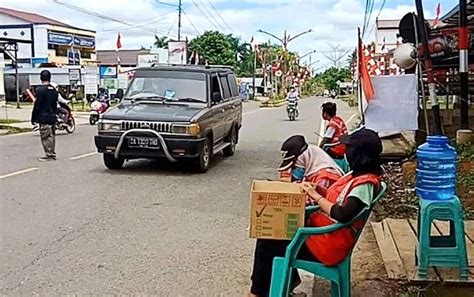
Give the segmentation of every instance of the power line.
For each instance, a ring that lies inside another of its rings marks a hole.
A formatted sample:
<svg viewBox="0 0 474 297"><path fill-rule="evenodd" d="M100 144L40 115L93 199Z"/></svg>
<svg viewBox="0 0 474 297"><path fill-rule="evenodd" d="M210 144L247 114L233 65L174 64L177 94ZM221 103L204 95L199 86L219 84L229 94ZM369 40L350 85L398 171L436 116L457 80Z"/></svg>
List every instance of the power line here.
<svg viewBox="0 0 474 297"><path fill-rule="evenodd" d="M200 12L209 22L215 29L219 30L218 26L207 16L196 2L195 0L192 0L193 5L197 8ZM215 19L214 20L215 22Z"/></svg>
<svg viewBox="0 0 474 297"><path fill-rule="evenodd" d="M212 9L218 17L231 32L234 30L229 26L229 25L218 11L214 6L211 1L207 0L207 2Z"/></svg>
<svg viewBox="0 0 474 297"><path fill-rule="evenodd" d="M169 12L163 15L161 15L157 18L158 17L154 17L152 21L146 22L147 23L138 24L135 26L131 26L120 28L106 29L98 30L98 32L103 32L122 31L126 31L135 29L146 28L150 28L146 26L148 25L155 24L163 23L161 22L165 20L159 20L175 12L173 11L174 12Z"/></svg>
<svg viewBox="0 0 474 297"><path fill-rule="evenodd" d="M383 0L382 4L381 5L378 13L376 17L376 20L377 20L381 13L383 9L386 2L386 0ZM375 28L376 24L376 22L372 25L372 26L370 31L366 38L366 39L369 38Z"/></svg>
<svg viewBox="0 0 474 297"><path fill-rule="evenodd" d="M103 20L106 20L118 23L132 27L136 25L128 21L115 18L105 15L97 13L93 11L87 10L77 6L67 3L62 2L58 0L50 0L53 2L59 5L65 6L66 7L72 10L78 11L85 14L93 16L99 18ZM155 33L156 31L157 30L147 27L143 27L142 30L150 32Z"/></svg>
<svg viewBox="0 0 474 297"><path fill-rule="evenodd" d="M200 31L197 28L193 23L190 18L184 10L183 9L183 13L186 18L197 34L197 35L201 35Z"/></svg>
<svg viewBox="0 0 474 297"><path fill-rule="evenodd" d="M214 16L209 8L205 4L203 1L197 2L202 5L202 6L206 12L213 20L216 23L220 30L222 30L224 33L226 30Z"/></svg>

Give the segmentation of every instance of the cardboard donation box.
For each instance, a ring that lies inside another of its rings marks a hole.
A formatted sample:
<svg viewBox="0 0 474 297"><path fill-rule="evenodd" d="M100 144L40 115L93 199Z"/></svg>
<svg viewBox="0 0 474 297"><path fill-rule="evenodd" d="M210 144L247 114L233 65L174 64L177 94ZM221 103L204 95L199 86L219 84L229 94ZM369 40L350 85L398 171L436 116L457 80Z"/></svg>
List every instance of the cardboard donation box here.
<svg viewBox="0 0 474 297"><path fill-rule="evenodd" d="M292 238L298 228L304 226L304 222L306 195L301 192L299 185L285 182L267 181L261 181L255 180L252 184L250 198L250 238L275 239L288 240Z"/></svg>

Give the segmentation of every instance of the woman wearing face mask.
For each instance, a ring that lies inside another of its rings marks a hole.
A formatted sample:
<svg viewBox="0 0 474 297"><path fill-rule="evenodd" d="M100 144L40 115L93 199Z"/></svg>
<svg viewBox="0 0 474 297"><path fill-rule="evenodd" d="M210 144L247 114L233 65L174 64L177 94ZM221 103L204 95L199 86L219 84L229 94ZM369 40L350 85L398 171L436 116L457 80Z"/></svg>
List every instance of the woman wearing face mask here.
<svg viewBox="0 0 474 297"><path fill-rule="evenodd" d="M342 137L340 141L346 145L346 156L352 170L329 187L324 197L317 193L312 185L306 183L302 183L302 190L320 206L320 210L311 214L306 223L310 227L318 227L327 226L338 222L347 223L357 216L364 208L371 205L374 198L380 189L382 172L380 164L380 155L382 151L382 144L376 132L364 128ZM318 261L328 266L336 265L342 261L352 249L355 243L355 230L359 230L362 226L361 222L357 221L349 227L325 234L309 236L300 250L298 258L311 261ZM253 267L251 292L248 296L268 296L270 287L272 267L274 257L281 257L285 255L286 249L290 241L268 240L257 240ZM296 272L292 282L293 289L301 282Z"/></svg>
<svg viewBox="0 0 474 297"><path fill-rule="evenodd" d="M281 149L283 157L283 160L279 168L279 172L290 172L292 182L308 182L319 188L323 191L342 176L342 171L331 157L320 148L315 145L308 144L303 136L299 135L295 135L287 139L283 144Z"/></svg>

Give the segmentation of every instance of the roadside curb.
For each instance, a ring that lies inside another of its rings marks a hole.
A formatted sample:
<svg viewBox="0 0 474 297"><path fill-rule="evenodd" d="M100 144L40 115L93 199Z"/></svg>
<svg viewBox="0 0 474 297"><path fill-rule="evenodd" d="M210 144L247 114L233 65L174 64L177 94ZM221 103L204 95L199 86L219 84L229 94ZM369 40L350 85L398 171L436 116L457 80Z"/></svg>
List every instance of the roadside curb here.
<svg viewBox="0 0 474 297"><path fill-rule="evenodd" d="M276 102L268 101L264 102L259 106L262 108L275 108L283 106L287 104L286 100L282 101L278 101Z"/></svg>

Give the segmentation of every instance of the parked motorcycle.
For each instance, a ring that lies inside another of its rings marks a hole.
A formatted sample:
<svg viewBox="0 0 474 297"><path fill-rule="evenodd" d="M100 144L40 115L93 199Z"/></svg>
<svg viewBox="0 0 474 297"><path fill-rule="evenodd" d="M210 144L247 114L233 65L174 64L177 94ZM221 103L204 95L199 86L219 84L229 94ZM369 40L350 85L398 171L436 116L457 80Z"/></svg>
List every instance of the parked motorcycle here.
<svg viewBox="0 0 474 297"><path fill-rule="evenodd" d="M106 99L97 98L90 104L91 109L90 113L89 120L90 125L95 125L99 119L100 115L100 114L104 113L108 109L110 105L108 100Z"/></svg>
<svg viewBox="0 0 474 297"><path fill-rule="evenodd" d="M297 106L297 101L288 101L287 108L287 113L290 121L295 121L298 115Z"/></svg>

